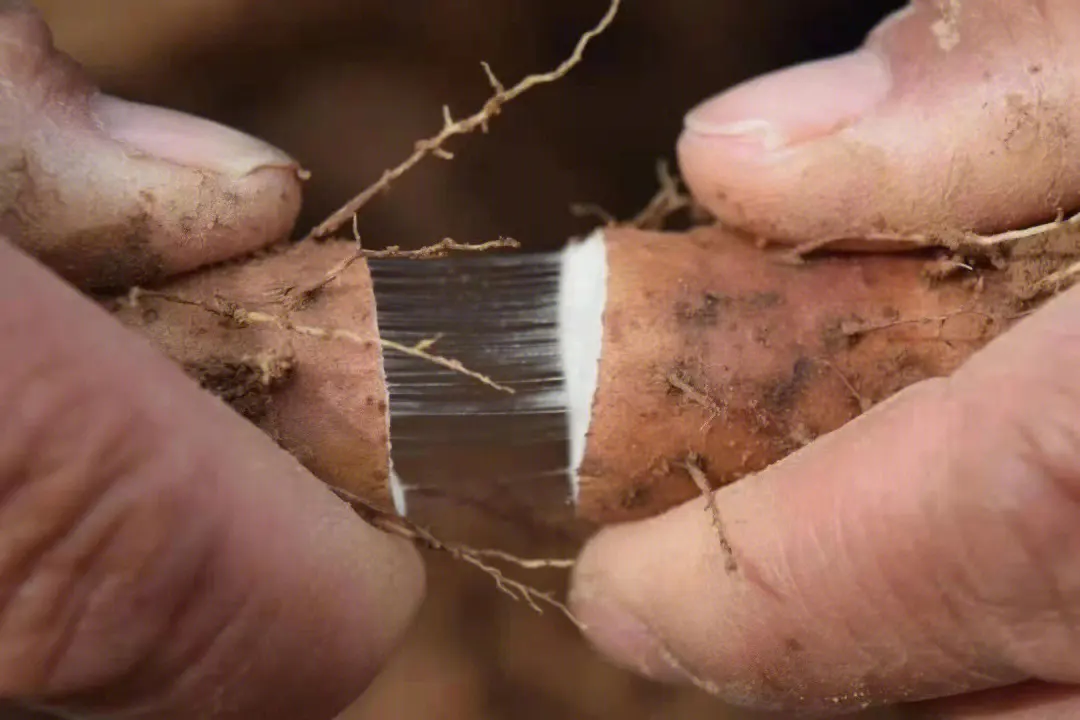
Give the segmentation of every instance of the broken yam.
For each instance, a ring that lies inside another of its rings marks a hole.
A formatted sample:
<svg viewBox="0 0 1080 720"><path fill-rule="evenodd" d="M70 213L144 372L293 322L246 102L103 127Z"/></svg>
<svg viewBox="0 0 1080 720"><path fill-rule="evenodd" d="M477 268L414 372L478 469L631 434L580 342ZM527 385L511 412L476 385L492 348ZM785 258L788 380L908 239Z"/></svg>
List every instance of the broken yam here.
<svg viewBox="0 0 1080 720"><path fill-rule="evenodd" d="M309 243L244 261L202 270L147 293L134 292L127 300L114 303L117 317L128 327L148 338L159 350L179 364L203 386L260 427L325 482L361 497L377 508L393 512L390 481L389 400L384 375L371 281L365 261L356 262L316 297L296 308L284 302L288 289L313 283L354 251L350 243Z"/></svg>
<svg viewBox="0 0 1080 720"><path fill-rule="evenodd" d="M679 233L606 228L562 254L559 318L562 368L567 387L571 487L567 513L592 525L620 522L654 515L701 493L753 475L913 384L949 374L1032 307L1031 253L1017 245L1013 258L947 259L929 253L829 254L794 263L714 226ZM353 244L306 241L256 258L200 271L118 305L117 317L187 369L195 379L263 429L325 481L382 510L396 509L390 457L389 399L381 354L388 346L380 341L369 268ZM1068 251L1038 265L1039 278L1053 277L1072 266L1080 252ZM344 268L330 283L322 283L331 268ZM306 296L301 289L318 285L321 291Z"/></svg>
<svg viewBox="0 0 1080 720"><path fill-rule="evenodd" d="M603 242L606 293L602 313L602 338L595 386L572 389L590 394L586 435L579 440L576 495L579 515L601 524L652 516L701 493L688 468L690 458L715 488L758 472L916 382L947 375L1011 324L1018 304L1006 270L969 268L940 281L925 273L930 259L919 254L840 254L793 265L717 228L701 228L682 235L611 229L587 242Z"/></svg>

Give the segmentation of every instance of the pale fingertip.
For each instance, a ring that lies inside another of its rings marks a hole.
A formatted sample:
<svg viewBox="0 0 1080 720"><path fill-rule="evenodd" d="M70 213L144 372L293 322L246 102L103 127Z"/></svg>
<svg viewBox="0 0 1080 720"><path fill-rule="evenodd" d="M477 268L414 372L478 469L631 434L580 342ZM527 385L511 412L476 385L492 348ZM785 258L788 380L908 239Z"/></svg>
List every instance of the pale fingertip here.
<svg viewBox="0 0 1080 720"><path fill-rule="evenodd" d="M585 636L595 649L615 665L653 680L666 683L687 683L687 674L644 621L622 605L614 595L605 575L606 540L599 536L587 546L575 568L569 602L574 614L582 624Z"/></svg>
<svg viewBox="0 0 1080 720"><path fill-rule="evenodd" d="M688 113L684 122L685 132L721 143L728 141L757 144L765 153L832 133L859 120L887 98L892 87L888 65L879 54L868 50L859 50L839 57L803 64L749 81L700 104Z"/></svg>
<svg viewBox="0 0 1080 720"><path fill-rule="evenodd" d="M105 134L136 153L184 166L240 178L264 168L279 168L301 176L297 162L284 152L266 142L234 129L209 120L165 108L137 103L106 95L97 95L91 101L91 111Z"/></svg>
<svg viewBox="0 0 1080 720"><path fill-rule="evenodd" d="M0 216L0 230L79 288L104 292L152 282L249 253L289 237L300 210L304 173L294 159L267 143L220 124L167 109L133 103L98 93L74 61L53 47L51 34L40 14L20 2L0 5L0 74L6 82L0 96Z"/></svg>
<svg viewBox="0 0 1080 720"><path fill-rule="evenodd" d="M696 688L726 701L754 705L758 698L736 673L726 676L705 670L700 657L716 656L717 645L726 637L702 633L714 612L716 598L728 598L738 576L724 570L727 558L715 541L714 529L707 521L699 524L698 508L691 503L650 519L606 528L589 541L576 562L569 597L571 609L582 623L587 641L613 664L658 682ZM671 585L689 567L694 579ZM683 619L673 627L668 614L675 612ZM710 604L708 610L700 604L706 596Z"/></svg>

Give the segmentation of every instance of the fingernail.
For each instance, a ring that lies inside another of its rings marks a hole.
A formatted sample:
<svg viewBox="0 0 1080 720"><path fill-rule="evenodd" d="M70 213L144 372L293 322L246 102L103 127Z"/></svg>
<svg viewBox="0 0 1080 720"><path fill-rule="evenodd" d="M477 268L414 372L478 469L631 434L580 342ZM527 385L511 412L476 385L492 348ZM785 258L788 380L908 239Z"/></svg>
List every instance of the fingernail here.
<svg viewBox="0 0 1080 720"><path fill-rule="evenodd" d="M137 152L182 165L242 177L263 168L273 167L298 169L296 162L285 153L262 141L236 130L214 122L168 109L136 103L105 95L98 95L93 102L93 111L103 131L116 141Z"/></svg>
<svg viewBox="0 0 1080 720"><path fill-rule="evenodd" d="M688 683L690 679L687 672L678 666L673 655L667 651L645 624L626 610L610 602L592 597L583 597L577 591L573 603L575 615L586 628L586 636L599 652L607 657L615 664L654 680L667 683Z"/></svg>
<svg viewBox="0 0 1080 720"><path fill-rule="evenodd" d="M746 82L697 106L685 118L686 134L742 146L745 151L770 153L804 141L831 134L856 122L884 100L892 89L892 78L885 60L870 50L859 50L845 55L792 67Z"/></svg>

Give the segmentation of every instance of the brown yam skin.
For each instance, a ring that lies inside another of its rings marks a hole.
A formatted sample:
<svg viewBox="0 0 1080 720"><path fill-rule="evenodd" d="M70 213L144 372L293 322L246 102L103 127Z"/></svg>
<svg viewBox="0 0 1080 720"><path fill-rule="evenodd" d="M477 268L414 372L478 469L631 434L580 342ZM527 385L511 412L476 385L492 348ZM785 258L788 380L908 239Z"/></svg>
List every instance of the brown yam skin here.
<svg viewBox="0 0 1080 720"><path fill-rule="evenodd" d="M814 439L847 423L867 407L922 379L947 375L1001 330L1012 310L1003 279L995 274L960 274L957 279L932 283L924 278L927 257L865 254L810 260L796 266L713 227L680 235L617 230L607 232L608 297L603 320L602 358L584 459L579 468L579 516L601 525L653 515L700 494L686 467L693 455L714 488L763 469Z"/></svg>
<svg viewBox="0 0 1080 720"><path fill-rule="evenodd" d="M390 512L393 508L389 487L389 430L388 393L384 376L372 285L366 264L360 261L303 307L287 313L290 321L298 326L346 329L360 336L361 342L314 338L265 324L241 325L202 309L149 296L141 298L135 307L123 302L116 303L119 319L185 368L198 381L260 427L324 481L348 491ZM354 250L352 244L306 242L279 253L200 271L154 290L214 307L226 300L248 310L286 316L281 290L289 286L309 287Z"/></svg>

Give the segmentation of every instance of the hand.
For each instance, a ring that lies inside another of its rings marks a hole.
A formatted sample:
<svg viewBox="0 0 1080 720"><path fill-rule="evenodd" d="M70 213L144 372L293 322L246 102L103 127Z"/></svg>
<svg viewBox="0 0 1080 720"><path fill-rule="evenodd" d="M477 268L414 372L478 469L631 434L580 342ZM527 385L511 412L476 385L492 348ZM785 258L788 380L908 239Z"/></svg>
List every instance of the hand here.
<svg viewBox="0 0 1080 720"><path fill-rule="evenodd" d="M585 549L576 572L572 603L596 645L620 663L657 679L695 683L730 702L755 708L825 714L896 703L938 717L989 720L1045 720L1080 716L1080 291L1076 289L1024 321L949 378L920 384L764 473L715 493L740 570L729 574L703 502L696 501L650 521L604 531ZM720 96L691 112L679 147L682 167L697 197L726 221L788 242L961 227L988 233L1047 220L1080 207L1080 103L1080 5L1072 0L926 0L885 21L860 53L771 75Z"/></svg>
<svg viewBox="0 0 1080 720"><path fill-rule="evenodd" d="M208 122L97 95L69 60L53 52L45 24L26 4L0 0L0 228L14 243L0 238L0 496L0 698L18 705L108 716L168 718L331 718L361 693L410 620L422 595L423 571L414 549L363 524L295 461L46 268L85 288L124 287L217 261L281 238L295 220L300 196L296 165L287 156L255 140Z"/></svg>

